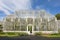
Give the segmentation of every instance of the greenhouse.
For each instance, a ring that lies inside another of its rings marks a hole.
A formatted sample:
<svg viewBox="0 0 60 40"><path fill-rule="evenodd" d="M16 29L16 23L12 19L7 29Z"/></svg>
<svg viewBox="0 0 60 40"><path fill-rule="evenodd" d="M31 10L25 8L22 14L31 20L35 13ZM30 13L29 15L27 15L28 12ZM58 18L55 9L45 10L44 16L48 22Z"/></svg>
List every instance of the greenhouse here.
<svg viewBox="0 0 60 40"><path fill-rule="evenodd" d="M4 32L26 32L30 34L31 33L39 32L46 33L58 33L58 27L57 20L55 16L50 14L51 13L44 11L46 10L16 10L14 13L14 14L9 15L4 18L3 29Z"/></svg>

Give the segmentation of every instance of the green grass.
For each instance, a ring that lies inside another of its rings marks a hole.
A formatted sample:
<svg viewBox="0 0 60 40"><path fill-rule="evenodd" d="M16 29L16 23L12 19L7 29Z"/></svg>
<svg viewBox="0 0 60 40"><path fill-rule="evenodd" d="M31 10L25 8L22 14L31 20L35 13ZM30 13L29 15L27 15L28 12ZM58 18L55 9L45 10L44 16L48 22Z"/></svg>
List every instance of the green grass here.
<svg viewBox="0 0 60 40"><path fill-rule="evenodd" d="M46 37L60 37L60 35L49 35Z"/></svg>
<svg viewBox="0 0 60 40"><path fill-rule="evenodd" d="M47 37L60 37L60 33L57 33L53 34L47 35Z"/></svg>
<svg viewBox="0 0 60 40"><path fill-rule="evenodd" d="M44 34L40 32L36 32L35 35L38 36L49 37L60 37L60 33L48 34Z"/></svg>
<svg viewBox="0 0 60 40"><path fill-rule="evenodd" d="M3 32L0 32L0 36L5 36L9 37L18 36L17 34L10 32L5 32L7 33Z"/></svg>
<svg viewBox="0 0 60 40"><path fill-rule="evenodd" d="M0 36L5 36L10 37L21 36L27 36L28 34L27 33L19 32L0 32Z"/></svg>
<svg viewBox="0 0 60 40"><path fill-rule="evenodd" d="M28 34L24 32L0 32L0 36L5 36L10 37L21 36L27 36ZM43 34L40 32L38 32L33 35L39 36L50 37L60 37L60 33L56 34L58 33L50 34Z"/></svg>

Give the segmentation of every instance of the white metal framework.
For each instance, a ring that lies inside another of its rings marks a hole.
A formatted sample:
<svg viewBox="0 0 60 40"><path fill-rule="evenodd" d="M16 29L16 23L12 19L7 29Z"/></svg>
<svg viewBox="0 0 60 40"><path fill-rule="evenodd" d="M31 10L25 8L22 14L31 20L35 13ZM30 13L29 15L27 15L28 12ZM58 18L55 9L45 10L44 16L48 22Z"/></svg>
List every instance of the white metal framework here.
<svg viewBox="0 0 60 40"><path fill-rule="evenodd" d="M58 30L57 19L55 18L56 17L48 13L44 10L18 10L16 11L15 12L15 13L11 15L9 15L4 18L3 31L6 32L28 32L29 34L30 30L29 32L29 27L32 27L30 28L32 32L32 33L37 32L41 32L45 33L43 32L50 33L58 32Z"/></svg>

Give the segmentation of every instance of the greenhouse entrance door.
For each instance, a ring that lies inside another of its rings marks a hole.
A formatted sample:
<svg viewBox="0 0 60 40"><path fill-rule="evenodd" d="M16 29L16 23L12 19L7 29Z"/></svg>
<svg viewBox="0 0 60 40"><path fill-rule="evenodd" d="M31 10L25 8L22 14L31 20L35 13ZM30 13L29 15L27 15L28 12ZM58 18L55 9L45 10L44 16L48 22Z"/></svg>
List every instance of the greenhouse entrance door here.
<svg viewBox="0 0 60 40"><path fill-rule="evenodd" d="M33 26L32 25L28 25L27 28L29 32L29 34L32 34Z"/></svg>

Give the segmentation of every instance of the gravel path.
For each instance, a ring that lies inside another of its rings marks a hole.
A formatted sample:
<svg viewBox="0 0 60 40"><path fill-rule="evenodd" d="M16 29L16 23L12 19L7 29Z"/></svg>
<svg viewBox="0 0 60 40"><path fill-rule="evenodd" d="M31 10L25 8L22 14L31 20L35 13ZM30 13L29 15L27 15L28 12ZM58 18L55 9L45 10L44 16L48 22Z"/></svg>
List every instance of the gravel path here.
<svg viewBox="0 0 60 40"><path fill-rule="evenodd" d="M0 40L60 40L60 38L50 38L39 36L23 36L21 37L0 37Z"/></svg>

